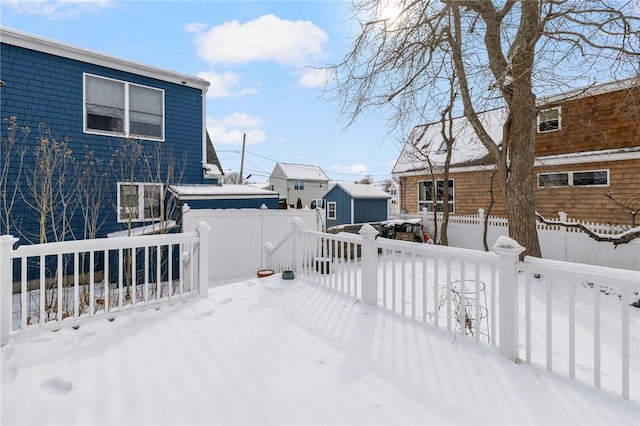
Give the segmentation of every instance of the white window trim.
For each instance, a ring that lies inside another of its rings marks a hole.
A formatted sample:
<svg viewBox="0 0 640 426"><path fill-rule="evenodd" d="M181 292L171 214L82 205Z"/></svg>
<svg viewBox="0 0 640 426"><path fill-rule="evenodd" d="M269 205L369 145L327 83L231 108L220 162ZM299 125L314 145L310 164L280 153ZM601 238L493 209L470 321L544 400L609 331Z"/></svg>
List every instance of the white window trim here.
<svg viewBox="0 0 640 426"><path fill-rule="evenodd" d="M293 183L293 189L297 191L304 191L305 187L305 181L301 180L294 180Z"/></svg>
<svg viewBox="0 0 640 426"><path fill-rule="evenodd" d="M146 182L117 182L117 204L116 208L117 212L117 223L126 223L133 222L131 223L149 222L162 221L164 216L164 191L163 184ZM136 219L121 218L121 192L120 187L123 186L131 185L135 185L143 189L138 191L138 218ZM159 217L153 218L147 218L141 217L144 213L144 186L160 186L160 213Z"/></svg>
<svg viewBox="0 0 640 426"><path fill-rule="evenodd" d="M334 201L330 201L328 202L327 203L327 219L330 220L335 220L337 216L337 209L336 202ZM333 207L333 215L330 214L332 210L331 207Z"/></svg>
<svg viewBox="0 0 640 426"><path fill-rule="evenodd" d="M426 201L421 201L419 197L420 197L420 192L418 188L418 211L422 213L422 208L426 207L424 206L420 207L420 203L426 204L429 203L437 205L440 204L444 206L444 200ZM453 182L453 196L451 201L447 201L447 205L451 204L452 208L450 214L455 212L456 199L455 182L455 178L449 178L449 180ZM418 186L425 182L434 182L430 180L424 180L422 181L418 181ZM436 179L435 183L442 182L444 183L444 179ZM432 209L431 212L435 210L432 205Z"/></svg>
<svg viewBox="0 0 640 426"><path fill-rule="evenodd" d="M538 189L554 188L581 187L591 188L598 187L610 187L610 169L594 169L592 170L561 171L541 173L538 173L536 181ZM574 179L573 177L574 173L587 173L589 172L606 172L607 180L607 184L581 185L574 185ZM566 186L558 185L550 185L546 186L540 185L540 181L539 177L546 175L555 175L557 174L568 174L568 183Z"/></svg>
<svg viewBox="0 0 640 426"><path fill-rule="evenodd" d="M540 110L537 115L536 127L537 133L548 133L558 131L562 129L562 110L561 106L555 106L557 107L553 107ZM557 110L558 112L558 127L557 129L553 129L541 131L540 129L541 119L541 113L545 112L546 111L550 111L553 110Z"/></svg>
<svg viewBox="0 0 640 426"><path fill-rule="evenodd" d="M165 91L158 88L125 81L102 76L88 73L83 73L83 129L84 133L89 134L111 136L116 135L124 137L130 137L138 139L161 141L165 140L166 111L165 106ZM93 129L87 128L87 102L86 81L87 77L93 77L112 81L124 84L125 95L123 132L117 132ZM155 137L146 135L130 134L129 129L129 86L135 86L157 91L161 92L162 104L162 114L161 137Z"/></svg>

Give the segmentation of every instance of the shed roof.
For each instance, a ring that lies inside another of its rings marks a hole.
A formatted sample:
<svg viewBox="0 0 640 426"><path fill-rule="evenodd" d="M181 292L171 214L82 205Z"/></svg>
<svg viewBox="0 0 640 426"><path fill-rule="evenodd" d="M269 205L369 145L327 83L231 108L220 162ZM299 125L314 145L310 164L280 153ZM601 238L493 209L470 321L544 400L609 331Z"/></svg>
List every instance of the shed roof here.
<svg viewBox="0 0 640 426"><path fill-rule="evenodd" d="M289 179L304 180L329 181L328 177L319 166L277 162L276 167L280 167L283 172L287 177Z"/></svg>
<svg viewBox="0 0 640 426"><path fill-rule="evenodd" d="M227 184L223 185L191 184L189 185L170 185L169 190L183 200L196 199L229 199L252 198L278 198L278 193L263 189L257 188L251 185L237 185Z"/></svg>
<svg viewBox="0 0 640 426"><path fill-rule="evenodd" d="M392 197L380 188L376 186L368 184L359 184L353 183L337 182L334 187L339 187L347 193L351 198L358 199L389 199Z"/></svg>

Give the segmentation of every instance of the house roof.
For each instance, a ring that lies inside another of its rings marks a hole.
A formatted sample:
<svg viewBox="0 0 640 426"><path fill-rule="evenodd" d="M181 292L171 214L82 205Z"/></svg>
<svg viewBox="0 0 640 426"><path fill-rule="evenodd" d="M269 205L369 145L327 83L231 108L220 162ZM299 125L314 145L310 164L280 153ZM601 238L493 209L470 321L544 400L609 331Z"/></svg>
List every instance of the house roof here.
<svg viewBox="0 0 640 426"><path fill-rule="evenodd" d="M192 184L190 185L170 185L168 189L182 200L197 199L197 200L208 199L226 199L259 198L278 198L278 193L263 189L257 188L251 185L236 185L228 184L220 185Z"/></svg>
<svg viewBox="0 0 640 426"><path fill-rule="evenodd" d="M428 167L427 156L435 169L444 166L447 153L445 144L441 133L443 124L439 121L414 127L391 173L400 173L420 170L424 171ZM484 164L489 152L480 141L466 117L462 116L452 119L453 150L451 158L451 166ZM502 130L506 115L505 107L479 113L478 117L491 137L500 144L502 138Z"/></svg>
<svg viewBox="0 0 640 426"><path fill-rule="evenodd" d="M358 199L388 199L392 197L380 188L376 186L368 184L359 184L353 183L337 182L332 190L336 187L342 188L351 198Z"/></svg>
<svg viewBox="0 0 640 426"><path fill-rule="evenodd" d="M216 152L209 134L207 130L206 135L206 165L211 169L213 169L206 174L213 176L220 176L224 175L222 167ZM212 166L216 166L219 170L215 170Z"/></svg>
<svg viewBox="0 0 640 426"><path fill-rule="evenodd" d="M202 78L143 64L71 45L5 27L0 27L0 38L2 43L12 45L76 60L149 77L181 85L200 89L206 92L210 83Z"/></svg>
<svg viewBox="0 0 640 426"><path fill-rule="evenodd" d="M322 181L329 181L329 179L319 166L288 163L284 163L278 162L275 167L281 169L288 179L302 180L311 181L309 180Z"/></svg>
<svg viewBox="0 0 640 426"><path fill-rule="evenodd" d="M428 167L427 156L435 170L444 166L447 151L440 148L444 142L441 132L442 123L439 121L414 127L391 173L398 174L413 172L424 172ZM451 164L452 168L483 166L492 165L493 161L475 133L475 132L465 115L452 119L454 143ZM589 96L593 96L630 88L640 84L640 74L631 78L592 86L556 95L538 98L536 105L543 106L565 102ZM502 140L502 128L507 116L506 108L499 108L478 113L478 117L493 140L500 144Z"/></svg>

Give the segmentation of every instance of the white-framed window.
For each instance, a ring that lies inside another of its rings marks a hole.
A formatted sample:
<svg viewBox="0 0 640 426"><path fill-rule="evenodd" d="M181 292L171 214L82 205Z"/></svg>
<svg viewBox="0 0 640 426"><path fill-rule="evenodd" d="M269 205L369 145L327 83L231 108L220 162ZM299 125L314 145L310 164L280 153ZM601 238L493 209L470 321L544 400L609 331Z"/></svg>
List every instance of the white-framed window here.
<svg viewBox="0 0 640 426"><path fill-rule="evenodd" d="M164 140L164 90L84 73L84 133L130 136L156 140Z"/></svg>
<svg viewBox="0 0 640 426"><path fill-rule="evenodd" d="M556 187L579 186L608 186L610 177L609 174L609 170L593 170L591 171L557 172L555 173L542 173L538 174L538 187L541 188Z"/></svg>
<svg viewBox="0 0 640 426"><path fill-rule="evenodd" d="M542 133L560 130L561 128L561 107L554 107L548 109L542 110L538 113L537 122L537 129L538 133Z"/></svg>
<svg viewBox="0 0 640 426"><path fill-rule="evenodd" d="M298 180L294 181L294 190L304 190L304 181L301 181Z"/></svg>
<svg viewBox="0 0 640 426"><path fill-rule="evenodd" d="M118 222L137 222L159 220L163 219L163 185L155 183L146 183L118 182L118 192L117 196L118 208Z"/></svg>
<svg viewBox="0 0 640 426"><path fill-rule="evenodd" d="M324 200L322 199L313 199L311 204L311 208L320 208L320 209L324 207Z"/></svg>
<svg viewBox="0 0 640 426"><path fill-rule="evenodd" d="M335 220L336 218L336 202L327 202L327 219L331 219Z"/></svg>
<svg viewBox="0 0 640 426"><path fill-rule="evenodd" d="M418 208L420 212L425 208L429 211L434 211L442 212L445 203L444 196L444 180L436 180L434 189L434 183L431 181L423 181L418 183L418 192L419 196L418 201ZM446 202L449 212L454 212L454 179L448 179L448 199Z"/></svg>

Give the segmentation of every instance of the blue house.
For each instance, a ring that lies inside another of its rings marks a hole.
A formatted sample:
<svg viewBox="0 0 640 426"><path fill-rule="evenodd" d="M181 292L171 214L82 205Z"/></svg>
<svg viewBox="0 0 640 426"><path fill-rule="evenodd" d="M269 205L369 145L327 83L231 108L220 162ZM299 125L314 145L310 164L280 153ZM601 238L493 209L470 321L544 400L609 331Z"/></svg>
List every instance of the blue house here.
<svg viewBox="0 0 640 426"><path fill-rule="evenodd" d="M2 117L2 143L0 147L0 233L18 235L21 243L101 237L113 232L168 221L179 209L179 201L169 191L169 185L217 185L222 171L206 131L206 93L210 84L204 79L121 59L0 26L0 110Z"/></svg>
<svg viewBox="0 0 640 426"><path fill-rule="evenodd" d="M339 182L335 184L324 196L326 212L326 228L344 224L350 224L385 221L388 217L388 208L387 206L390 195L385 192L381 189L372 185Z"/></svg>

